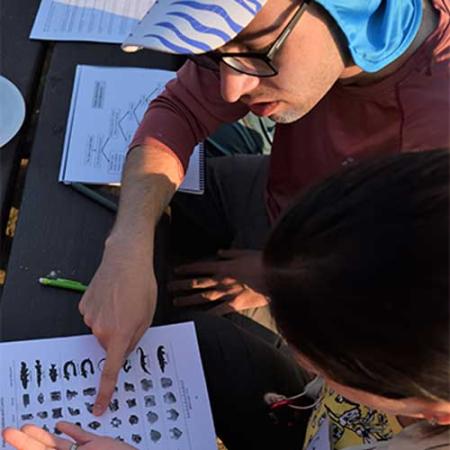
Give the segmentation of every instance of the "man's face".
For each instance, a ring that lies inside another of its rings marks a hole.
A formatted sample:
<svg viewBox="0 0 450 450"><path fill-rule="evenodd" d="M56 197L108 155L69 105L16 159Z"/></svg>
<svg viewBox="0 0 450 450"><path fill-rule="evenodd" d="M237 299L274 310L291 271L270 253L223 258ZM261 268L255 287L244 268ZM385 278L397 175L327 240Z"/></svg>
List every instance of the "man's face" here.
<svg viewBox="0 0 450 450"><path fill-rule="evenodd" d="M247 105L257 115L269 117L279 123L291 123L301 118L316 105L343 73L345 66L338 42L330 29L328 17L317 6L310 4L290 35L275 56L273 62L279 72L277 76L266 78L260 78L240 73L222 63L220 71L222 97L229 102L235 102L239 100ZM267 4L249 25L240 34L237 39L224 46L220 52L263 51L274 42L289 20L297 10L300 2L289 0L268 0Z"/></svg>

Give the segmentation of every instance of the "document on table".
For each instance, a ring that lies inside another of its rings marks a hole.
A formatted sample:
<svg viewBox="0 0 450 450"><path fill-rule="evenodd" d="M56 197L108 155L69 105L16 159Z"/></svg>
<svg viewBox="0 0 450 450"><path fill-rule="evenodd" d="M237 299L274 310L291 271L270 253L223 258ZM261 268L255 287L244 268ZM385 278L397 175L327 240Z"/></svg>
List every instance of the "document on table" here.
<svg viewBox="0 0 450 450"><path fill-rule="evenodd" d="M158 449L167 450L211 450L217 448L209 400L194 326L192 322L174 325L150 328L123 365L113 397L105 414L100 417L93 416L92 411L106 354L93 335L4 343L0 343L0 425L2 429L9 426L20 427L27 423L33 423L55 433L55 424L61 420L77 423L88 431L122 440L140 450ZM13 449L0 438L0 449Z"/></svg>
<svg viewBox="0 0 450 450"><path fill-rule="evenodd" d="M149 104L164 88L167 82L176 76L174 72L150 69L113 67L103 67L78 65L76 73L69 116L67 126L59 180L68 183L116 184L120 183L123 166L129 144ZM204 188L203 149L201 143L195 149L191 157L185 179L179 190L186 192L201 194Z"/></svg>
<svg viewBox="0 0 450 450"><path fill-rule="evenodd" d="M42 0L30 35L30 39L55 40L84 41L116 43L122 43L155 2L155 0Z"/></svg>

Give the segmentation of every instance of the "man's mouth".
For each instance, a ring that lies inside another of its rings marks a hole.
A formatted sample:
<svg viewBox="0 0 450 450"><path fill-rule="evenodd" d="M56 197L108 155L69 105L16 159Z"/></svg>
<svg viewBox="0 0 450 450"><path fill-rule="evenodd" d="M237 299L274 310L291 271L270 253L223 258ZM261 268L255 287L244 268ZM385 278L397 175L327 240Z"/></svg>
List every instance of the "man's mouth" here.
<svg viewBox="0 0 450 450"><path fill-rule="evenodd" d="M251 111L255 114L261 116L270 116L275 110L278 106L280 102L274 101L272 102L261 102L250 104L248 105Z"/></svg>

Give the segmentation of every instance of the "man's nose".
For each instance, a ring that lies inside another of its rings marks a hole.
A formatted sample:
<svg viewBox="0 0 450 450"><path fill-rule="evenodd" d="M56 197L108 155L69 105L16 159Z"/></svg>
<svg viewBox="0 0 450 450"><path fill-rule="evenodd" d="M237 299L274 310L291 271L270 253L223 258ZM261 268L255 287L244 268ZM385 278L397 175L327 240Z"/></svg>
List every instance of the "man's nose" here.
<svg viewBox="0 0 450 450"><path fill-rule="evenodd" d="M237 101L244 95L249 93L257 87L261 80L257 77L248 75L238 72L225 64L221 63L220 71L221 89L221 94L224 100L230 103L233 103Z"/></svg>

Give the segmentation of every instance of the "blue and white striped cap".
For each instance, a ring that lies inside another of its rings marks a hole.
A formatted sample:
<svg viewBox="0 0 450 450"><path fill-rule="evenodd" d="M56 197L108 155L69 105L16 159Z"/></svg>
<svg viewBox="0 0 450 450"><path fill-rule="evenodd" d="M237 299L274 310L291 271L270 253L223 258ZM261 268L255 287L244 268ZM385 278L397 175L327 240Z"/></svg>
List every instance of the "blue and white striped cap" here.
<svg viewBox="0 0 450 450"><path fill-rule="evenodd" d="M141 48L148 48L154 50L177 54L197 54L215 50L231 40L248 25L268 0L156 0L155 4L150 9L145 16L122 45L124 51L135 51Z"/></svg>

